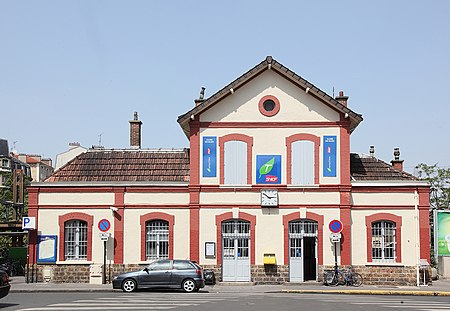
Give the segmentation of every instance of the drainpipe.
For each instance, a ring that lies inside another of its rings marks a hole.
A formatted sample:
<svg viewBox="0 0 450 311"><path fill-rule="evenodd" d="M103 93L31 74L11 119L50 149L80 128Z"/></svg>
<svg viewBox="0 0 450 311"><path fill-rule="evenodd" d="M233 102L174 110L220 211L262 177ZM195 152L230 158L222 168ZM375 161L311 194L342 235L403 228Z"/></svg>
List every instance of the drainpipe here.
<svg viewBox="0 0 450 311"><path fill-rule="evenodd" d="M419 268L420 264L420 253L419 249L420 245L420 239L419 228L420 230L419 221L418 200L418 193L417 188L414 193L414 205L415 209L416 229L416 240L415 244L416 254L416 276L417 286L420 286L420 272Z"/></svg>

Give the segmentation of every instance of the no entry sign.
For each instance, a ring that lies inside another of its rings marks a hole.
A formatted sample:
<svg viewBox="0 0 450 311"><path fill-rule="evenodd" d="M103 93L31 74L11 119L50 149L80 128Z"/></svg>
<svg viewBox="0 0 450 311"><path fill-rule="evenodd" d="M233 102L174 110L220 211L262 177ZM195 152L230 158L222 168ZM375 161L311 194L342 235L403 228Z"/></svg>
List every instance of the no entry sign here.
<svg viewBox="0 0 450 311"><path fill-rule="evenodd" d="M340 233L342 231L343 227L343 225L341 221L337 220L332 220L329 224L329 228L332 233Z"/></svg>
<svg viewBox="0 0 450 311"><path fill-rule="evenodd" d="M98 227L101 232L106 232L110 229L111 225L109 221L107 219L103 219L98 222Z"/></svg>

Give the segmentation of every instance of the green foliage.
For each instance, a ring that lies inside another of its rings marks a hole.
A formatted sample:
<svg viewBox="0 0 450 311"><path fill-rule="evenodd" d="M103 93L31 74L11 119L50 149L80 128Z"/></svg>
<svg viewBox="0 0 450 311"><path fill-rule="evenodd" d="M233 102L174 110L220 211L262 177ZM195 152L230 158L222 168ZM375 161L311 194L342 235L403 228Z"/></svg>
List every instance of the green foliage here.
<svg viewBox="0 0 450 311"><path fill-rule="evenodd" d="M428 181L430 184L430 205L431 209L450 209L450 168L442 168L437 166L437 164L431 165L420 163L416 168L417 175L419 179Z"/></svg>

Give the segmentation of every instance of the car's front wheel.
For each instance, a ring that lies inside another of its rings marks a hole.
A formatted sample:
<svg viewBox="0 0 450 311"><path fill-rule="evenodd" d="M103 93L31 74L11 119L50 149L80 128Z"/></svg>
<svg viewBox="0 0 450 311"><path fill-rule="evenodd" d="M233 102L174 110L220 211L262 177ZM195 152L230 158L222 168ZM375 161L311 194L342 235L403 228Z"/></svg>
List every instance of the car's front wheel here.
<svg viewBox="0 0 450 311"><path fill-rule="evenodd" d="M192 292L196 290L196 284L194 280L190 279L187 279L183 281L182 285L182 289L186 292Z"/></svg>
<svg viewBox="0 0 450 311"><path fill-rule="evenodd" d="M127 279L123 281L122 286L122 290L125 292L132 292L136 290L137 286L136 281L132 279Z"/></svg>

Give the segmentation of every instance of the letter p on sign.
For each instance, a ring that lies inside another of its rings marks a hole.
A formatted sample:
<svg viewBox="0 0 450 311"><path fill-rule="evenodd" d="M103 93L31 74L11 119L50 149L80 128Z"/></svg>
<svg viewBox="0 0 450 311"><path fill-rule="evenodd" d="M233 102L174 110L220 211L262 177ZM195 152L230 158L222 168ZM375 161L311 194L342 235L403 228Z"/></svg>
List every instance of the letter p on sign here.
<svg viewBox="0 0 450 311"><path fill-rule="evenodd" d="M35 228L35 217L23 217L22 222L22 229L25 230L34 230Z"/></svg>

